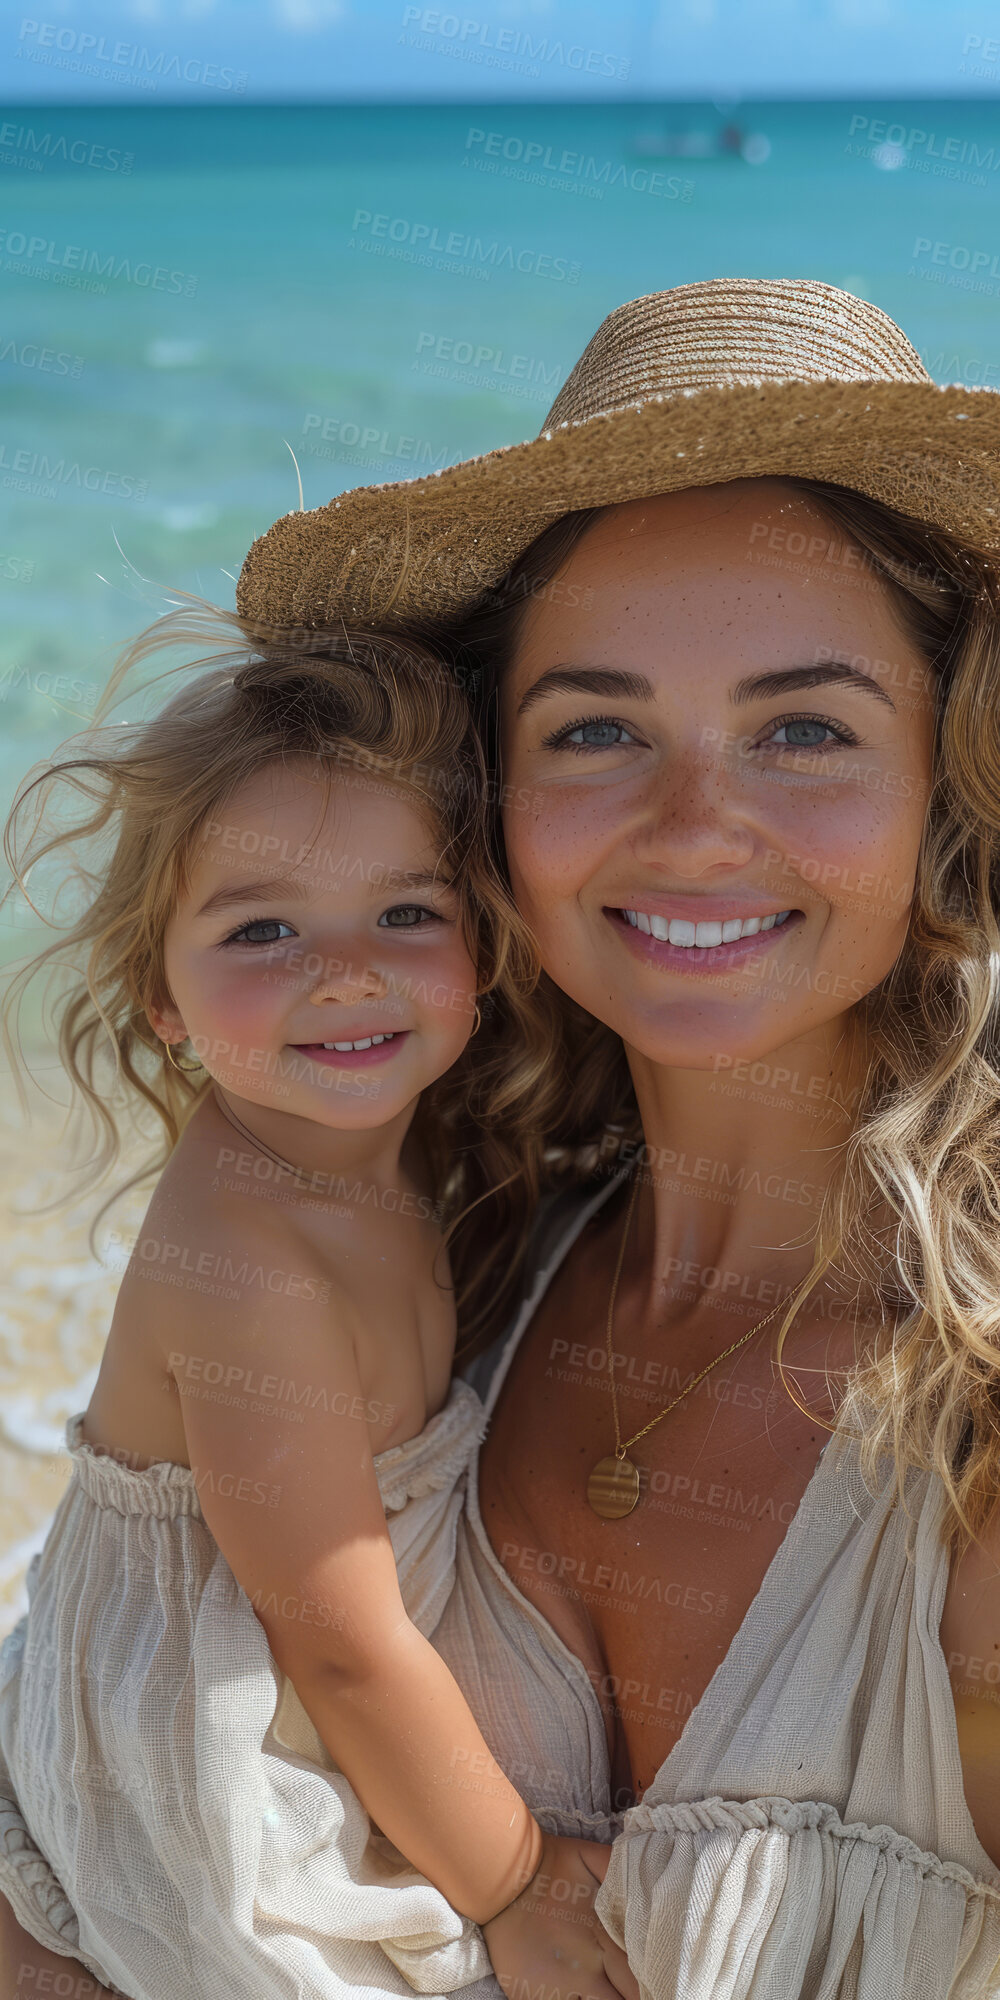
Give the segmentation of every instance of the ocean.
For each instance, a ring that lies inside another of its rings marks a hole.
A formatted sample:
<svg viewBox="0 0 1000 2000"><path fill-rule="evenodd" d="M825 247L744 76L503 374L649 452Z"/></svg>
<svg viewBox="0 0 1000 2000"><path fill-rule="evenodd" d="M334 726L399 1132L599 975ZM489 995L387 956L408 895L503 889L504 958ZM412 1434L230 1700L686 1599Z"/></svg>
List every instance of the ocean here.
<svg viewBox="0 0 1000 2000"><path fill-rule="evenodd" d="M836 103L736 105L262 107L17 107L0 114L0 169L6 180L0 373L0 586L4 590L2 795L90 709L118 645L167 606L163 592L180 585L226 605L249 542L299 501L294 452L308 507L352 486L411 476L537 432L563 378L605 313L630 296L721 275L820 277L875 301L900 321L936 379L1000 386L1000 122L990 102Z"/></svg>
<svg viewBox="0 0 1000 2000"><path fill-rule="evenodd" d="M13 107L0 114L0 170L6 183L0 328L0 586L5 600L0 662L0 785L5 807L26 769L87 722L119 645L166 609L178 587L228 606L249 542L299 501L296 459L307 508L355 485L410 477L536 433L568 370L607 311L639 294L718 275L822 278L878 303L902 324L934 379L1000 388L1000 131L994 104L982 101L456 106ZM122 1260L91 1257L82 1210L65 1219L10 1219L18 1243L0 1343L0 1631L23 1602L23 1572L65 1478L60 1427L88 1398ZM37 1197L53 1161L35 1163L8 1085L4 1183L22 1205ZM6 962L35 936L22 910L0 930Z"/></svg>

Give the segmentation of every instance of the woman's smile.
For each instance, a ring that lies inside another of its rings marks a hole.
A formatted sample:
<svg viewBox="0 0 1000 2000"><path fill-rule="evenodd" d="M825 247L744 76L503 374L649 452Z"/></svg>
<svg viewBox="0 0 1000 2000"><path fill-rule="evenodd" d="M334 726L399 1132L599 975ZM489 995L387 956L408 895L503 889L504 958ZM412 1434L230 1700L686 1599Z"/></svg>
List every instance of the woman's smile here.
<svg viewBox="0 0 1000 2000"><path fill-rule="evenodd" d="M605 908L604 915L613 923L624 944L644 962L667 971L702 975L728 971L780 942L778 933L804 920L801 910L769 911L743 915L733 912L734 897L726 900L724 911L700 914L689 904L689 914L675 915L648 896L639 903L622 908ZM698 899L697 910L701 911L712 899Z"/></svg>

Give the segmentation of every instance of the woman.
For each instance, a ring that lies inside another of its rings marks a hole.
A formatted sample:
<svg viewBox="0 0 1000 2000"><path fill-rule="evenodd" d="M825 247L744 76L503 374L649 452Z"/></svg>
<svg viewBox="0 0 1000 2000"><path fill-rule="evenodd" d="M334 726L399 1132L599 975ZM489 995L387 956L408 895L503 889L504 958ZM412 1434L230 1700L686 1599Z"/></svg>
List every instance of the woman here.
<svg viewBox="0 0 1000 2000"><path fill-rule="evenodd" d="M539 1103L568 1182L540 1218L533 1283L505 1343L467 1365L493 1416L458 1538L456 1585L434 1640L461 1682L497 1760L554 1835L615 1841L597 1900L571 1873L536 1883L486 1930L503 1989L521 1997L555 1945L568 1969L560 1994L618 1991L689 2000L966 2000L1000 1990L1000 1770L997 1480L996 995L1000 748L997 714L1000 401L990 393L935 389L900 331L877 310L821 284L718 281L634 302L599 328L536 441L404 487L375 489L276 523L247 559L237 600L243 619L316 633L337 614L429 629L477 672L514 894L535 935L550 1003L565 1012L565 1067ZM43 1963L18 1932L19 1963Z"/></svg>

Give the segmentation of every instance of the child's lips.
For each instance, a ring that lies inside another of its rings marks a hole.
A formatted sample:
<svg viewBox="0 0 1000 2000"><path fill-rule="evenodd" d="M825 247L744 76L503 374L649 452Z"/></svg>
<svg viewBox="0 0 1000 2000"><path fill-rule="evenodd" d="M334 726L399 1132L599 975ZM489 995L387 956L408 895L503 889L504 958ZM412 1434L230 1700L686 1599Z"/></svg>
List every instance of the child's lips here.
<svg viewBox="0 0 1000 2000"><path fill-rule="evenodd" d="M362 1037L351 1038L356 1042L370 1041L368 1046L339 1049L320 1043L290 1045L300 1054L322 1066L357 1069L380 1065L391 1060L409 1038L409 1030L382 1031L383 1039L379 1040Z"/></svg>

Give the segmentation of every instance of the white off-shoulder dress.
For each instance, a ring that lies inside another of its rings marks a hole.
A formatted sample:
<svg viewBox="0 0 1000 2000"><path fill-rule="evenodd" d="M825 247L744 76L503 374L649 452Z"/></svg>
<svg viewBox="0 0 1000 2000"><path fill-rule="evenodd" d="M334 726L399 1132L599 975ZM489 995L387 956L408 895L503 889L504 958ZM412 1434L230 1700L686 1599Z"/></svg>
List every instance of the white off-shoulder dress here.
<svg viewBox="0 0 1000 2000"><path fill-rule="evenodd" d="M396 1543L405 1598L467 1694L493 1755L549 1830L614 1842L598 1914L628 1954L645 2000L987 2000L1000 1994L1000 1873L978 1841L964 1795L954 1708L939 1631L948 1573L942 1486L934 1474L909 1474L906 1510L892 1505L890 1466L873 1492L862 1481L852 1441L836 1436L825 1448L798 1510L731 1647L639 1807L614 1814L604 1719L587 1673L504 1571L486 1536L476 1496L476 1445L520 1340L555 1270L613 1183L551 1207L537 1235L532 1285L507 1337L471 1367L443 1412L400 1455L437 1496L409 1491L389 1523L413 1523ZM36 1561L30 1612L0 1654L0 1881L27 1928L53 1948L114 1972L74 1912L74 1869L91 1878L92 1823L71 1818L81 1787L120 1829L125 1854L145 1813L181 1814L202 1888L190 1934L180 1928L179 1903L191 1890L182 1840L178 1884L150 1889L140 1843L124 1926L145 1982L123 1990L150 1995L381 1996L405 1991L400 1968L420 1991L443 1994L468 1981L466 2000L502 2000L477 1935L370 1830L345 1781L320 1765L301 1709L274 1669L258 1624L218 1554L208 1571L181 1556L205 1530L195 1509L172 1511L185 1476L164 1466L137 1476L82 1453L61 1517L83 1508L107 1584L104 1602L94 1601L68 1577L51 1594L68 1612L38 1619L49 1549ZM18 1775L21 1660L35 1643L56 1649L46 1669L54 1761L38 1799ZM143 1708L142 1675L160 1647L204 1660L204 1674L173 1670L174 1708ZM81 1482L106 1467L117 1492L162 1494L158 1507L122 1515ZM51 1867L50 1826L62 1826L70 1859ZM122 1553L133 1530L143 1580L128 1577ZM226 1977L214 1986L201 1967L207 1939ZM147 1769L146 1790L129 1797L129 1777Z"/></svg>
<svg viewBox="0 0 1000 2000"><path fill-rule="evenodd" d="M166 1462L137 1473L82 1442L79 1414L66 1426L73 1473L43 1548L28 1573L29 1611L0 1649L0 1883L27 1929L55 1950L74 1952L105 1982L138 2000L317 2000L452 1991L485 1973L496 1992L482 1936L377 1832L271 1655L264 1629L205 1524L193 1472ZM432 1634L453 1581L455 1544L466 1470L482 1435L485 1414L473 1388L456 1380L446 1405L417 1437L376 1456L374 1463L407 1611L420 1631Z"/></svg>

